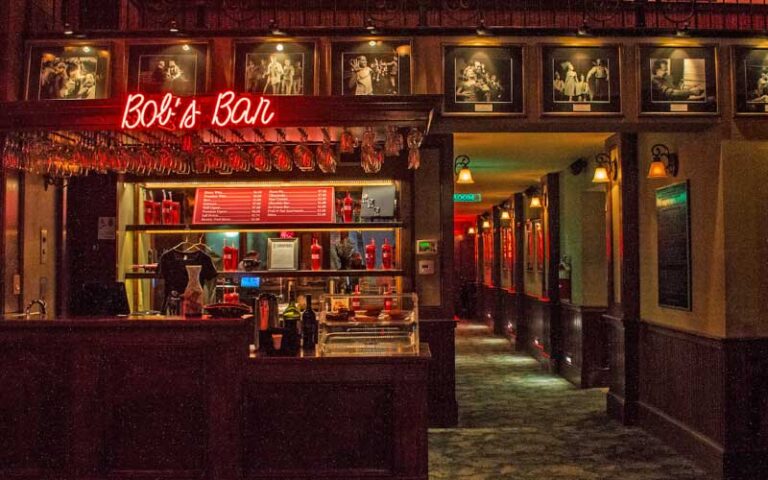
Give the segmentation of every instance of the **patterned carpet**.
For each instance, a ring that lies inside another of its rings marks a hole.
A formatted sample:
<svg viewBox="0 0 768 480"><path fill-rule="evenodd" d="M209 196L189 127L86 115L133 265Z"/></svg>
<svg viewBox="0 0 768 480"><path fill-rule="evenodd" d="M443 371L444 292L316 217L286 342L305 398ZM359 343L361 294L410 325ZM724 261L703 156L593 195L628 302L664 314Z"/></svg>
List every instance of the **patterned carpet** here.
<svg viewBox="0 0 768 480"><path fill-rule="evenodd" d="M712 480L701 469L640 429L625 427L605 415L605 390L579 390L563 379L543 372L531 357L512 353L506 339L492 336L488 328L482 325L461 323L457 331L456 349L457 394L459 405L459 429L433 429L429 431L430 479L517 480Z"/></svg>

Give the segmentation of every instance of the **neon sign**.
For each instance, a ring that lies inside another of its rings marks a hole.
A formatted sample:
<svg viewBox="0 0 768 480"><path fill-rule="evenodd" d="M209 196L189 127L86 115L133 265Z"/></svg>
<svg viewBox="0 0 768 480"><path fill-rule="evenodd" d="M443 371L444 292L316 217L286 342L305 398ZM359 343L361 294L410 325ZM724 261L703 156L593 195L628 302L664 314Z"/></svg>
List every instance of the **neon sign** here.
<svg viewBox="0 0 768 480"><path fill-rule="evenodd" d="M211 112L206 112L205 105L195 97L180 97L167 92L162 98L148 97L141 93L131 94L127 98L123 111L121 127L128 130L157 128L172 130L189 130L198 128L253 127L267 126L274 120L275 114L269 99L250 95L240 95L228 90L218 94Z"/></svg>

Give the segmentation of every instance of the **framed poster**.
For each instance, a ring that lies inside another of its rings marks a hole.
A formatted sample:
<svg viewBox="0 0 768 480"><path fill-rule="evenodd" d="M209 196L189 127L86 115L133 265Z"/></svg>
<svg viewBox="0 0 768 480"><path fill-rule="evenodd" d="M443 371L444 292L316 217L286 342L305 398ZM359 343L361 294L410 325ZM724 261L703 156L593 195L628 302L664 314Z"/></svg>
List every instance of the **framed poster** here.
<svg viewBox="0 0 768 480"><path fill-rule="evenodd" d="M544 270L545 247L542 220L534 220L534 226L535 234L536 268L538 272L543 272Z"/></svg>
<svg viewBox="0 0 768 480"><path fill-rule="evenodd" d="M161 94L169 92L175 95L186 96L205 93L207 88L208 62L208 44L191 43L190 44L134 45L130 47L128 71L129 73L128 88L131 93L135 92L153 94Z"/></svg>
<svg viewBox="0 0 768 480"><path fill-rule="evenodd" d="M593 114L621 114L620 49L616 46L602 46L568 47L545 45L542 50L543 61L542 70L543 99L542 112L548 114L588 115Z"/></svg>
<svg viewBox="0 0 768 480"><path fill-rule="evenodd" d="M111 78L110 74L111 50L109 46L99 45L77 44L79 45L32 45L28 50L27 78L25 92L25 100L88 100L109 98Z"/></svg>
<svg viewBox="0 0 768 480"><path fill-rule="evenodd" d="M523 86L523 47L518 45L477 46L467 45L443 45L443 79L444 91L443 114L448 115L507 115L524 113Z"/></svg>
<svg viewBox="0 0 768 480"><path fill-rule="evenodd" d="M718 114L717 89L717 67L715 47L641 46L639 56L640 114L675 114L679 115L692 114Z"/></svg>
<svg viewBox="0 0 768 480"><path fill-rule="evenodd" d="M534 270L535 258L535 251L533 233L533 223L529 220L527 220L525 225L526 259L526 270L531 272Z"/></svg>
<svg viewBox="0 0 768 480"><path fill-rule="evenodd" d="M733 79L735 114L740 115L768 115L768 48L734 47L732 52L733 72Z"/></svg>
<svg viewBox="0 0 768 480"><path fill-rule="evenodd" d="M689 184L687 181L656 189L657 237L658 263L658 301L660 306L690 311L692 306L690 225L690 197Z"/></svg>
<svg viewBox="0 0 768 480"><path fill-rule="evenodd" d="M353 95L410 95L412 90L411 81L411 39L376 39L332 43L332 94L348 96Z"/></svg>
<svg viewBox="0 0 768 480"><path fill-rule="evenodd" d="M299 257L298 238L268 238L267 261L267 270L297 270Z"/></svg>
<svg viewBox="0 0 768 480"><path fill-rule="evenodd" d="M236 43L234 54L234 91L256 94L281 95L316 95L316 45L314 41L299 42L287 41L271 41Z"/></svg>

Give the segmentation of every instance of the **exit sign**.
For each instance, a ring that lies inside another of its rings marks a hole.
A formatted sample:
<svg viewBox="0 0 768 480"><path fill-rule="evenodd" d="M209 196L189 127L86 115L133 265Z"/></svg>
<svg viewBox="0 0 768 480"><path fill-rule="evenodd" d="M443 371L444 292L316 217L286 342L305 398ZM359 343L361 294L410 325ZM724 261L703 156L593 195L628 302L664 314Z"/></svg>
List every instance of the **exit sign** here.
<svg viewBox="0 0 768 480"><path fill-rule="evenodd" d="M479 193L454 193L453 199L455 203L476 203L482 201L481 194Z"/></svg>

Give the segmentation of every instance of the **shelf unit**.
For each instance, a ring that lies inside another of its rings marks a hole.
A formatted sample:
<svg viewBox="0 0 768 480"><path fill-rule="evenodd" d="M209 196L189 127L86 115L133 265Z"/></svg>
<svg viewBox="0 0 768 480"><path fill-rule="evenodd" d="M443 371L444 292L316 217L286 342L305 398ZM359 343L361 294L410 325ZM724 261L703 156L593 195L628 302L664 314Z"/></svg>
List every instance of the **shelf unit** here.
<svg viewBox="0 0 768 480"><path fill-rule="evenodd" d="M223 271L216 260L218 284L239 285L240 279L247 276L261 278L261 287L273 293L275 288L284 289L292 279L317 295L325 283L325 290L359 284L370 292L390 286L400 292L412 291L414 282L412 269L413 257L411 233L404 220L410 219L409 187L402 188L408 183L401 180L373 180L338 179L296 182L298 186L334 185L337 209L342 194L350 191L358 203L366 186L378 187L392 184L396 191L394 216L367 220L355 214L355 222L343 223L337 213L334 223L237 223L213 225L192 223L192 207L188 200L195 198L195 189L211 185L211 183L183 180L158 183L125 181L119 185L118 250L118 281L125 281L132 310L159 310L158 296L164 289L162 279L154 272L134 270L135 265L152 263L166 250L185 240L193 242L206 241L219 255L223 236L237 239L241 258L252 249L260 252L263 267L267 259L263 245L267 238L277 238L283 232L293 232L300 243L300 262L298 270ZM353 249L364 257L364 247L371 237L376 239L378 263L380 261L382 237L388 238L394 249L394 269L383 270L380 264L373 270L353 269L338 270L333 247L348 234L357 246ZM160 190L171 191L183 194L182 207L182 222L178 224L144 224L142 203L151 191L155 193L155 201ZM310 238L318 238L323 246L324 261L321 270L309 270L308 246ZM220 188L253 186L259 188L270 187L283 188L283 184L264 184L260 182L217 182L214 187ZM156 252L154 257L147 256L150 250Z"/></svg>

